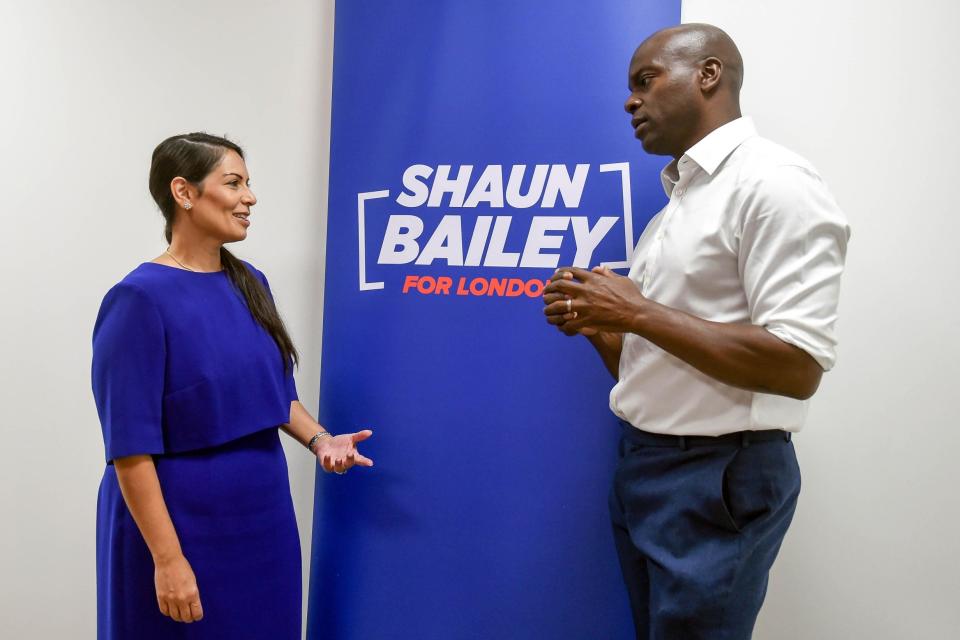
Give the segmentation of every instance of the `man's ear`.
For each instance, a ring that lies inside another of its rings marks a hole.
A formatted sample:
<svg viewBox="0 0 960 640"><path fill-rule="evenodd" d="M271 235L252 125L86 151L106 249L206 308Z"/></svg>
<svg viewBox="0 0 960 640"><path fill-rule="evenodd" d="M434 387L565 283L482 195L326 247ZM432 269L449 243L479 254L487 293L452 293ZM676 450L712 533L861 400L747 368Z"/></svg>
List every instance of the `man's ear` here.
<svg viewBox="0 0 960 640"><path fill-rule="evenodd" d="M723 63L719 58L713 57L709 57L701 64L700 75L700 86L702 91L706 94L712 93L720 84L723 71Z"/></svg>
<svg viewBox="0 0 960 640"><path fill-rule="evenodd" d="M178 176L173 179L170 184L171 192L178 206L182 208L189 209L197 198L199 194L195 186L184 178Z"/></svg>

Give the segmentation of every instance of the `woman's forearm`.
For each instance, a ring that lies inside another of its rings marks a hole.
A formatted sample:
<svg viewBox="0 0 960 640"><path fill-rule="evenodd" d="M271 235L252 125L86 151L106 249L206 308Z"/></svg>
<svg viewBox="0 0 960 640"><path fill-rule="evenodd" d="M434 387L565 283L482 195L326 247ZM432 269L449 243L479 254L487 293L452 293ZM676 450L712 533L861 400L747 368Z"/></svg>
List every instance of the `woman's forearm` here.
<svg viewBox="0 0 960 640"><path fill-rule="evenodd" d="M317 423L302 404L298 400L291 403L290 419L289 423L280 426L281 428L292 437L306 447L313 436L320 431L325 431L325 429Z"/></svg>
<svg viewBox="0 0 960 640"><path fill-rule="evenodd" d="M121 491L128 508L157 564L182 556L182 549L163 497L153 458L147 454L114 459L114 464Z"/></svg>

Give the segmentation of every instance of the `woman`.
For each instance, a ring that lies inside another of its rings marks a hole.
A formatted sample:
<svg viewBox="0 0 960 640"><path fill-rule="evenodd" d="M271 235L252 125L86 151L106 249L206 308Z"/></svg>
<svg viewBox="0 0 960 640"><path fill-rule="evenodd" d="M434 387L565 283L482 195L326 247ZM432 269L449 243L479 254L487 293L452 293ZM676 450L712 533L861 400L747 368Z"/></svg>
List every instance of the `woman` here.
<svg viewBox="0 0 960 640"><path fill-rule="evenodd" d="M371 466L373 462L359 453L355 445L372 434L367 430L333 437L315 422L298 400L291 370L299 358L274 304L265 275L226 250L223 244L246 239L253 196L241 147L225 139L198 133L171 137L154 149L149 188L166 221L165 234L170 247L160 256L137 267L105 295L93 332L92 386L104 435L107 464L99 491L97 533L98 633L100 639L135 638L301 638L301 565L299 541L278 427L309 448L327 472L344 473L354 465Z"/></svg>

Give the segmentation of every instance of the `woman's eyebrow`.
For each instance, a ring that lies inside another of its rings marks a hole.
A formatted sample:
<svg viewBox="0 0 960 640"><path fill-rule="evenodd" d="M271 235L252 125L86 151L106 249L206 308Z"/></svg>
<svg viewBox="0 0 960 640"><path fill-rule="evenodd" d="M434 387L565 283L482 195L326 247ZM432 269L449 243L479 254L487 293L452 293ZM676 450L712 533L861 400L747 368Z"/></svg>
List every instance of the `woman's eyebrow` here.
<svg viewBox="0 0 960 640"><path fill-rule="evenodd" d="M237 173L233 172L228 172L224 174L223 173L224 177L233 175L242 180L245 178L241 175ZM249 179L246 180L249 181Z"/></svg>

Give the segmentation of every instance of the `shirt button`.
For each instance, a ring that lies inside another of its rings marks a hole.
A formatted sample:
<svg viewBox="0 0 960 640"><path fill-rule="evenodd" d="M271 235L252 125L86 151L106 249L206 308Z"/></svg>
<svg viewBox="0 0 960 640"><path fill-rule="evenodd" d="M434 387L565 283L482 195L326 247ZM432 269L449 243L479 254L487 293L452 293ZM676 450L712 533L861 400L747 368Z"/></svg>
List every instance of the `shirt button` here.
<svg viewBox="0 0 960 640"><path fill-rule="evenodd" d="M683 195L684 194L684 190L683 188L679 188L675 190L675 194L679 197Z"/></svg>
<svg viewBox="0 0 960 640"><path fill-rule="evenodd" d="M664 236L664 232L661 230L656 233L655 238L658 241L662 241L662 240Z"/></svg>

